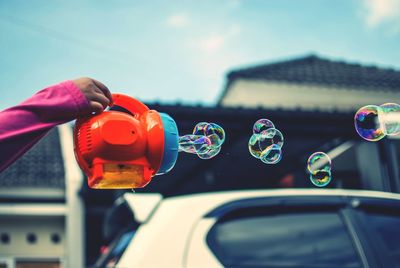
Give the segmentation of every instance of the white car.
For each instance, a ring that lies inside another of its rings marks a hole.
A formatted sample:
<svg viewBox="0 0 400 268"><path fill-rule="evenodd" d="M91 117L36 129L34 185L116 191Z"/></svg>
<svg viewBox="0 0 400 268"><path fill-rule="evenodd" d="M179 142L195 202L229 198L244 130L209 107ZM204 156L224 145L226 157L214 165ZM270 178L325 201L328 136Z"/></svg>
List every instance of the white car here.
<svg viewBox="0 0 400 268"><path fill-rule="evenodd" d="M116 267L120 268L137 267L400 267L400 194L370 191L325 189L241 191L199 194L162 199L159 194L126 194L117 201L116 208L109 216L109 226L121 231L97 262L95 267ZM132 223L127 230L117 224L126 215Z"/></svg>

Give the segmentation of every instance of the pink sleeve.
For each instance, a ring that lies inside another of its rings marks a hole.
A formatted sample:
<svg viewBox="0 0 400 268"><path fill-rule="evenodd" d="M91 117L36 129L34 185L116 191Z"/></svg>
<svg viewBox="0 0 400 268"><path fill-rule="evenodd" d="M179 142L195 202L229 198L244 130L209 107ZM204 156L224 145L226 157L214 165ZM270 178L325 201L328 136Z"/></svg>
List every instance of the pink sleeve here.
<svg viewBox="0 0 400 268"><path fill-rule="evenodd" d="M89 112L89 103L77 86L71 81L66 81L59 84L45 88L17 106L12 107L0 112L0 172L10 165L21 156L43 137L52 127L69 121Z"/></svg>

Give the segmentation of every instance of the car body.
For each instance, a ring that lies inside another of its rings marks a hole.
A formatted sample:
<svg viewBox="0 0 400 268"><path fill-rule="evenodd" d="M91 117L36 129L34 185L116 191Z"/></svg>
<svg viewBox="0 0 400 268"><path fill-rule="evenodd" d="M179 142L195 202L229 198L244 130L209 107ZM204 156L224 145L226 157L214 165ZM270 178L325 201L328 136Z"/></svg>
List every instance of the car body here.
<svg viewBox="0 0 400 268"><path fill-rule="evenodd" d="M141 223L136 230L124 230L114 241L114 249L119 244L119 252L113 260L98 262L98 267L116 267L120 268L133 267L400 267L400 194L371 191L331 189L292 189L280 190L238 191L190 195L162 199L158 194L125 194L118 204L126 203L132 211L136 222Z"/></svg>

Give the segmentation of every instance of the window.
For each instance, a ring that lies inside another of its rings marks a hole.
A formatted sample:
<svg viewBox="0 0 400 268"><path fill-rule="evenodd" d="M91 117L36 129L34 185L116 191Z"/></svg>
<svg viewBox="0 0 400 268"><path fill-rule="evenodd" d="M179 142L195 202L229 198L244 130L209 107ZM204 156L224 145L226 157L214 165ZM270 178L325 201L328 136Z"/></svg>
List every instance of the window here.
<svg viewBox="0 0 400 268"><path fill-rule="evenodd" d="M400 242L399 244L400 236L400 215L391 214L371 213L366 213L365 215L367 224L373 231L377 236L383 246L385 251L387 255L391 256L391 257L397 265L396 267L400 267Z"/></svg>
<svg viewBox="0 0 400 268"><path fill-rule="evenodd" d="M257 266L280 267L361 267L360 261L345 227L337 213L331 212L310 212L277 214L277 213L249 215L248 211L243 215L237 215L223 218L216 223L209 232L207 239L208 244L216 256L224 266L230 266L253 267Z"/></svg>

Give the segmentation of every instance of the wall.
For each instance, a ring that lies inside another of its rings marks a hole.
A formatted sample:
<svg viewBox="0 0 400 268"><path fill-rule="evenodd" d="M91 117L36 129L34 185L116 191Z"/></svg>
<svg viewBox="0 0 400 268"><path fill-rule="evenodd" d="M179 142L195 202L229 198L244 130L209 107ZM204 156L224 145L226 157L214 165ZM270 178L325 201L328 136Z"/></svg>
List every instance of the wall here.
<svg viewBox="0 0 400 268"><path fill-rule="evenodd" d="M354 111L367 104L374 104L379 105L386 102L400 102L400 94L396 92L385 91L381 90L368 90L309 85L297 84L293 84L260 80L248 80L238 79L233 82L223 99L221 105L229 107L240 106L249 108L253 107L295 109L300 107L304 110L314 110L316 109L326 111L337 109L341 111Z"/></svg>

